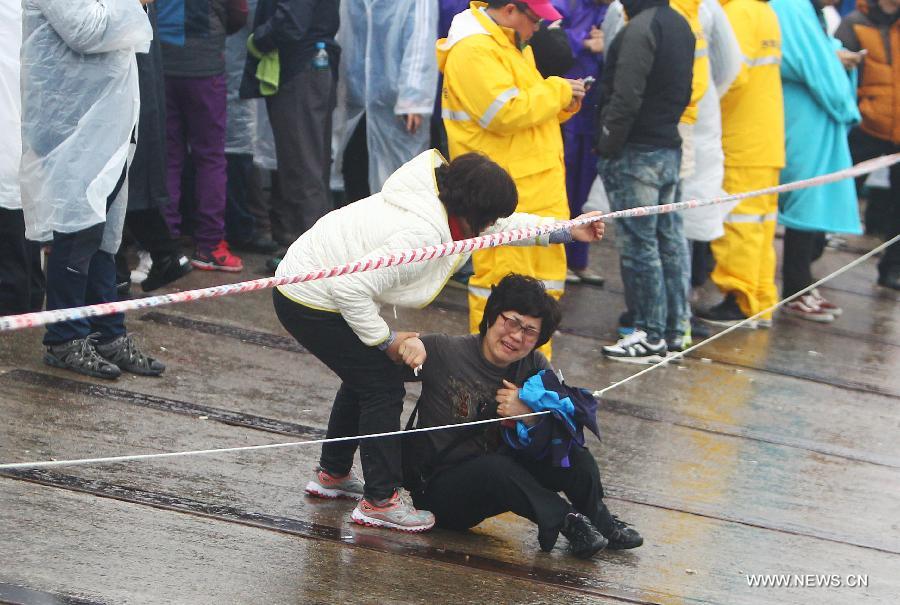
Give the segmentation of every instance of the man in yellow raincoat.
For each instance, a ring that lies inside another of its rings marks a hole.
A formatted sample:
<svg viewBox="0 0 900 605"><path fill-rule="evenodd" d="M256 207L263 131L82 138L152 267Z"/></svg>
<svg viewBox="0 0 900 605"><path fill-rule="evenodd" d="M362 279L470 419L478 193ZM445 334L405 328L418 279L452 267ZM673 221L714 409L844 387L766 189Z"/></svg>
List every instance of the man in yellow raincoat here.
<svg viewBox="0 0 900 605"><path fill-rule="evenodd" d="M509 172L516 184L519 197L517 211L566 220L569 214L565 185L563 146L559 125L578 111L585 90L582 82L555 77L543 78L537 70L531 49L525 46L543 19L554 20L562 18L548 0L492 1L475 3L454 18L447 37L437 42L438 65L444 76L442 95L442 117L447 131L451 158L472 151L484 153ZM561 244L545 247L498 247L473 254L474 273L469 282L470 331L477 332L491 287L512 271L540 279L549 293L557 299L563 294L566 272L565 250ZM541 350L549 356L551 346L548 342Z"/></svg>
<svg viewBox="0 0 900 605"><path fill-rule="evenodd" d="M722 4L740 45L744 62L741 71L722 101L723 148L725 155L724 189L729 193L740 193L778 185L780 170L785 164L784 119L782 89L780 77L781 35L776 15L766 2L759 0L722 0ZM776 256L773 244L776 224L778 195L773 194L749 198L739 203L725 219L725 235L711 243L717 266L710 277L725 295L724 301L708 309L699 311L697 315L706 321L720 325L732 325L774 305L778 300L775 282ZM760 318L763 326L771 324L771 313Z"/></svg>

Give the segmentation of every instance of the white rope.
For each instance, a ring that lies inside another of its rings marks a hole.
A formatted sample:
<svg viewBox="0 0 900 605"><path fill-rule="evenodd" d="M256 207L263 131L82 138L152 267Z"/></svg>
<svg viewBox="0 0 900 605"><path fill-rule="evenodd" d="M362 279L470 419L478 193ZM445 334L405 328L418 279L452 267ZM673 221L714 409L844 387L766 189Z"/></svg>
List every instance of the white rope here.
<svg viewBox="0 0 900 605"><path fill-rule="evenodd" d="M857 266L872 256L900 240L900 235L898 235L848 264L800 291L778 302L774 305L757 313L722 331L680 352L674 354L624 379L592 393L596 397L601 397L606 393L660 367L679 360L688 353L714 341L731 332L741 328L746 324L754 321L762 316L779 308L785 304L807 293L822 284L842 274L852 268Z"/></svg>
<svg viewBox="0 0 900 605"><path fill-rule="evenodd" d="M46 468L81 465L124 462L196 455L203 455L251 451L300 446L379 438L434 431L452 428L461 428L478 425L538 416L550 413L549 411L541 411L521 415L430 427L362 435L268 444L260 445L160 453L115 456L107 457L0 464L0 471L5 470Z"/></svg>

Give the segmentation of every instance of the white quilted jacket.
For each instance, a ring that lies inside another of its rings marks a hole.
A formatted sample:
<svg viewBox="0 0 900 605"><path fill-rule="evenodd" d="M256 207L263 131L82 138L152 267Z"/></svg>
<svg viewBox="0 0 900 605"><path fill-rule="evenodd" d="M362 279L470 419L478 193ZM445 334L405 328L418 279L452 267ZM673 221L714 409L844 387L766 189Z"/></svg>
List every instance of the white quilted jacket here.
<svg viewBox="0 0 900 605"><path fill-rule="evenodd" d="M388 178L381 192L327 214L292 244L276 272L276 276L304 274L315 269L327 268L366 258L377 258L397 250L423 247L452 241L446 211L438 197L434 169L445 161L435 150L428 150L409 161ZM388 339L391 330L379 314L380 304L408 307L424 307L434 299L454 272L469 256L462 254L433 260L396 266L309 282L280 286L279 290L287 297L308 307L340 313L365 345L374 346ZM519 213L499 221L485 232L490 233L528 226L552 223L555 219ZM542 236L536 241L532 239L516 243L527 245L547 245L550 237Z"/></svg>

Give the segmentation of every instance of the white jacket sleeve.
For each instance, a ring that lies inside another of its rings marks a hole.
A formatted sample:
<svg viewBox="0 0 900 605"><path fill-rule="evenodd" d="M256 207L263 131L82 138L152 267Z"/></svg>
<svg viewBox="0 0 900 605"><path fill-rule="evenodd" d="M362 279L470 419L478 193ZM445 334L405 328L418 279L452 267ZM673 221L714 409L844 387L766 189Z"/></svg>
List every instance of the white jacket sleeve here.
<svg viewBox="0 0 900 605"><path fill-rule="evenodd" d="M719 97L723 96L728 90L740 71L742 63L742 52L732 27L718 0L704 0L701 9L709 12L711 25L705 33L708 40L710 67L711 75Z"/></svg>
<svg viewBox="0 0 900 605"><path fill-rule="evenodd" d="M101 2L94 0L35 0L35 3L53 28L71 49L82 54L92 54L123 50L134 50L138 52L147 52L152 38L152 30L146 14L138 0L105 0Z"/></svg>
<svg viewBox="0 0 900 605"><path fill-rule="evenodd" d="M437 40L437 22L438 16L437 3L432 0L415 0L413 8L406 18L412 22L407 25L410 37L405 47L400 68L400 74L398 82L398 95L394 110L396 115L413 114L432 114L437 88L438 69L434 47Z"/></svg>
<svg viewBox="0 0 900 605"><path fill-rule="evenodd" d="M541 226L551 224L560 220L552 217L546 217L525 213L516 212L508 217L499 219L490 227L483 232L483 235L490 235L496 233L524 228ZM531 246L535 245L546 246L550 244L550 234L545 234L537 237L517 241L509 244L515 246Z"/></svg>

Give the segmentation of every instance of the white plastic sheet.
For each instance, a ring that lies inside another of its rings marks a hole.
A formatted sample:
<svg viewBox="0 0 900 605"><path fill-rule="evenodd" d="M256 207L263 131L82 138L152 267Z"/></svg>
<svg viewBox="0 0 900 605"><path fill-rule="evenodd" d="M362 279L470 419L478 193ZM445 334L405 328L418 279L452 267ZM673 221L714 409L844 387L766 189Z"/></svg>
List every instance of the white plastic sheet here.
<svg viewBox="0 0 900 605"><path fill-rule="evenodd" d="M139 113L139 92L135 52L147 52L152 38L150 22L140 3L135 0L25 0L23 7L22 86L22 123L23 151L20 177L27 237L43 242L51 239L53 231L72 232L84 229L106 220L106 201L119 179L127 161L130 143Z"/></svg>
<svg viewBox="0 0 900 605"><path fill-rule="evenodd" d="M429 142L429 121L436 93L438 73L434 46L437 38L438 6L433 0L344 0L341 4L341 26L337 38L343 50L341 62L341 82L346 88L346 96L339 94L339 103L345 104L334 112L334 153L339 160L362 113L366 113L369 157L369 183L371 191L379 191L387 178L402 165L426 149ZM408 133L400 116L417 113L423 116L422 124L415 134ZM333 173L341 174L338 160Z"/></svg>
<svg viewBox="0 0 900 605"><path fill-rule="evenodd" d="M19 56L22 32L21 23L21 7L18 0L0 1L0 134L3 138L3 144L0 148L0 207L7 209L21 209L18 172L21 154L20 117L21 107L19 73Z"/></svg>

